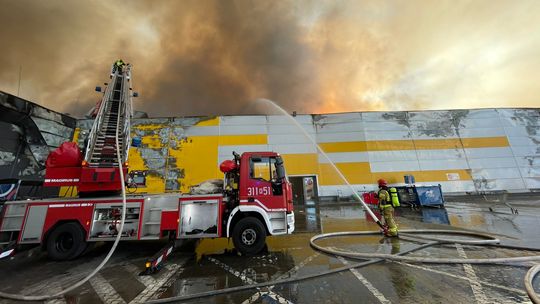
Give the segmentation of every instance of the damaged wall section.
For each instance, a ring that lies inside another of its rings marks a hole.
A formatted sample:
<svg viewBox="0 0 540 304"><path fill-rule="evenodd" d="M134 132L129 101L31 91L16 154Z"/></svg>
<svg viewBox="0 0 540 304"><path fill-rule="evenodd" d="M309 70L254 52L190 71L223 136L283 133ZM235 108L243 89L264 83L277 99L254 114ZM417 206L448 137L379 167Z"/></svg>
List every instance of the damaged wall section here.
<svg viewBox="0 0 540 304"><path fill-rule="evenodd" d="M0 135L0 178L18 178L28 180L42 180L44 176L44 167L45 161L50 151L57 147L63 142L71 140L76 124L76 119L60 113L47 109L36 104L4 92L0 92L0 127L2 131Z"/></svg>

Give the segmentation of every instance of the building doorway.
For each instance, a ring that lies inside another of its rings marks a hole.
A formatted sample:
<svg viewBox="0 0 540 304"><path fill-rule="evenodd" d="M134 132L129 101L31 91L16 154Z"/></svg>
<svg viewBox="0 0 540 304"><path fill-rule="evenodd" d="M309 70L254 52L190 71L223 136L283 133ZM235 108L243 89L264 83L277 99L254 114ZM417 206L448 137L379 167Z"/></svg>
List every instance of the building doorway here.
<svg viewBox="0 0 540 304"><path fill-rule="evenodd" d="M293 199L293 203L296 205L305 205L314 204L318 197L318 190L317 175L310 175L308 176L289 176L289 179L292 185Z"/></svg>

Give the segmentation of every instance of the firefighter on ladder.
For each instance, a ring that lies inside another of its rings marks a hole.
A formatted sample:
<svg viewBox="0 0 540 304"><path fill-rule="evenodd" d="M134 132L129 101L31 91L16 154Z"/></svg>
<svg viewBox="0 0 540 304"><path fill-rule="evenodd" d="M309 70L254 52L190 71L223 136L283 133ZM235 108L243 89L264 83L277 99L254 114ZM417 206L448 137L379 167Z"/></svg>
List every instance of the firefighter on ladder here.
<svg viewBox="0 0 540 304"><path fill-rule="evenodd" d="M379 179L378 182L379 190L378 192L379 208L384 219L388 230L384 232L386 236L394 237L398 237L398 227L394 219L394 207L399 207L399 202L396 189L392 188L389 189L387 185L387 181L383 179Z"/></svg>
<svg viewBox="0 0 540 304"><path fill-rule="evenodd" d="M126 65L124 61L121 59L119 59L114 62L111 73L111 77L117 71L122 72L122 68Z"/></svg>

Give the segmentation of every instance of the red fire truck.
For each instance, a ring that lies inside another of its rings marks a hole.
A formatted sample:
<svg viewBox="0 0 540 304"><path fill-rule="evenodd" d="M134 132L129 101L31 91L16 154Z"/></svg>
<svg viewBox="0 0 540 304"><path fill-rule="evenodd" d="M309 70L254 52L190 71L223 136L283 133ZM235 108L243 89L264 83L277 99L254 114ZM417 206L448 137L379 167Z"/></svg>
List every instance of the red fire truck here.
<svg viewBox="0 0 540 304"><path fill-rule="evenodd" d="M64 143L49 155L46 166L45 186L77 186L80 194L78 198L53 198L6 202L0 214L0 243L15 245L30 244L40 244L52 259L59 260L73 259L81 255L92 241L113 241L120 232L122 240L152 240L167 238L171 240L197 238L231 237L237 250L245 254L256 254L264 248L266 235L291 234L294 230L294 217L291 185L287 178L282 158L276 152L247 152L240 155L233 153L233 159L222 162L219 169L224 173L223 186L211 194L188 195L182 194L128 195L124 228L118 232L122 215L122 197L117 193L121 186L117 159L127 163L131 101L133 94L129 85L131 65L112 73L111 83L106 90L83 154L75 143ZM113 149L117 139L121 149Z"/></svg>

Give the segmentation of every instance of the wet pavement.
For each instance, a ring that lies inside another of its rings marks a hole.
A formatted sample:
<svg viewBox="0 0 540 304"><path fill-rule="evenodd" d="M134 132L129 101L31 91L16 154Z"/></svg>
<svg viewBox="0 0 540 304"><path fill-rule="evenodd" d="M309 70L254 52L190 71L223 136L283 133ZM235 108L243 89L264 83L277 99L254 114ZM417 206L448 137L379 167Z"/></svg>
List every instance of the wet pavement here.
<svg viewBox="0 0 540 304"><path fill-rule="evenodd" d="M136 274L142 270L145 258L151 256L165 244L157 242L140 243L134 242L121 243L110 263L93 279L64 298L55 300L49 303L137 303L153 299L187 295L317 273L359 262L316 252L309 245L309 238L320 233L360 230L379 230L357 203L328 202L295 207L296 230L293 235L267 238L267 250L261 255L246 257L238 255L228 239L209 239L188 243L174 253L164 269L157 274L141 277ZM530 303L524 289L523 277L528 269L527 265L434 265L384 261L377 264L303 281L193 300L185 303ZM396 211L398 225L403 229L463 229L494 234L505 244L540 248L540 195L449 197L445 208L427 208L416 210L405 207ZM64 262L51 262L37 248L21 252L13 260L0 260L0 291L30 294L50 293L75 282L98 265L110 247L103 245L89 251L85 256L74 261ZM387 239L376 235L321 240L320 244L353 251L385 253L397 253L416 247L418 243L395 239ZM412 256L485 258L532 255L536 252L473 246L447 245L428 248L411 254ZM540 292L540 279L533 282ZM12 303L5 300L0 303Z"/></svg>

